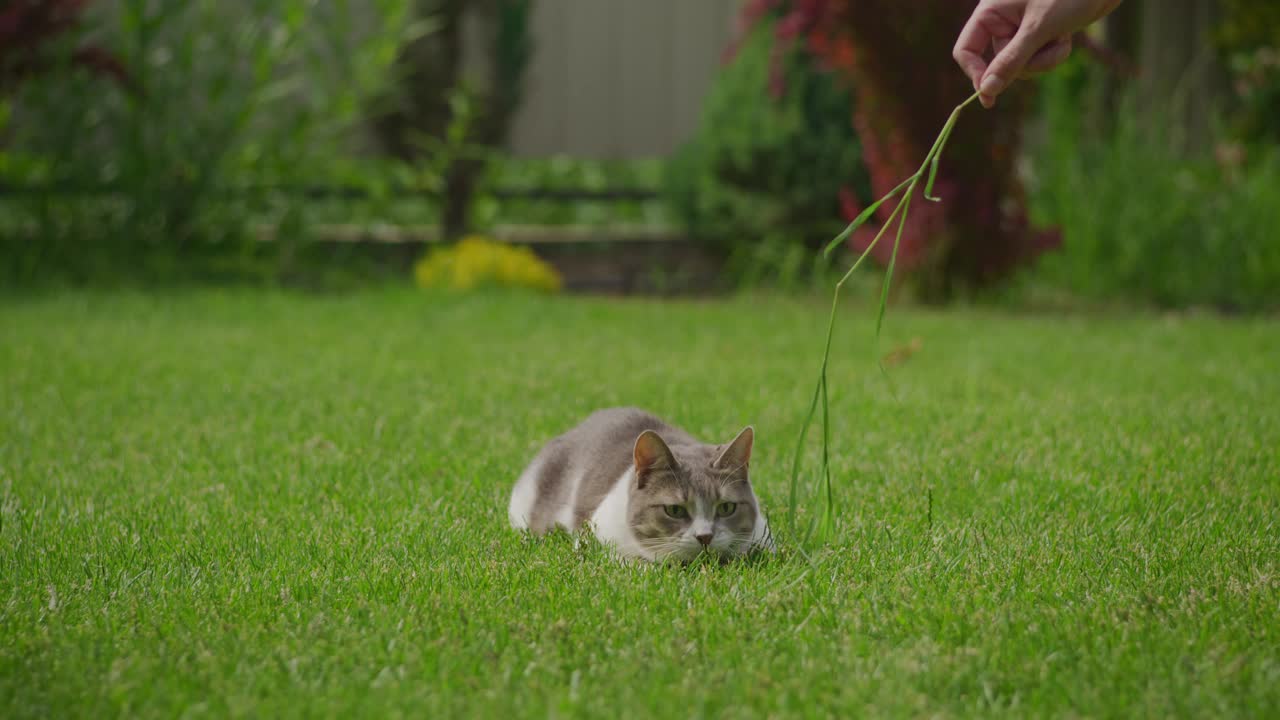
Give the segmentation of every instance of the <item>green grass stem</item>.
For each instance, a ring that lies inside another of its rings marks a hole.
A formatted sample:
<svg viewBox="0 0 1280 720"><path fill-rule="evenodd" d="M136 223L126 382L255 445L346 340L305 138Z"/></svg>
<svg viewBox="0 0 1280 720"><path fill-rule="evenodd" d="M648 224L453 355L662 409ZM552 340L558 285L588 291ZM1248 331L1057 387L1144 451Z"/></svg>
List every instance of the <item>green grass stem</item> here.
<svg viewBox="0 0 1280 720"><path fill-rule="evenodd" d="M902 193L902 198L872 241L835 286L819 377L813 399L801 428L792 461L788 495L789 499L790 528L794 534L799 512L798 490L802 456L809 429L813 422L820 398L823 412L821 476L825 491L820 537L827 539L834 526L834 505L830 469L830 419L828 397L828 370L841 289L866 258L878 244L888 228L897 223L893 249L886 271L876 318L874 338L878 340L881 334L897 258L910 208L910 201L919 184L927 177L924 197L935 202L941 199L931 197L938 170L941 155L962 112L980 96L976 93L954 109L917 171L884 196L869 206L829 243L823 252L828 256L873 216L884 203Z"/></svg>

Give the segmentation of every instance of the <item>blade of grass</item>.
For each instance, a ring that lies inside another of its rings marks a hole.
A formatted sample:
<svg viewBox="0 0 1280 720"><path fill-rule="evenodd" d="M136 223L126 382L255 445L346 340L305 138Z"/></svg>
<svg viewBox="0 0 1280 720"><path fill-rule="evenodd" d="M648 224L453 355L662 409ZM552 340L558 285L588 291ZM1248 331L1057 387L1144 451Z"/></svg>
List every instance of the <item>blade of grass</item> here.
<svg viewBox="0 0 1280 720"><path fill-rule="evenodd" d="M802 427L793 458L789 494L790 510L790 528L794 532L797 515L798 485L802 454L808 432L814 420L821 392L826 381L828 364L834 335L835 322L841 289L871 253L904 207L904 203L900 202L872 241L837 284L834 293L819 378L810 407Z"/></svg>
<svg viewBox="0 0 1280 720"><path fill-rule="evenodd" d="M828 257L841 245L860 227L868 221L880 207L884 203L897 195L909 186L913 180L908 179L866 209L860 214L835 238L827 245L824 251L824 256Z"/></svg>
<svg viewBox="0 0 1280 720"><path fill-rule="evenodd" d="M829 377L824 373L822 385L823 425L823 444L822 467L826 493L826 499L822 522L821 533L824 540L830 539L833 532L834 504L830 470L830 457L829 453L830 441L830 420L828 395L829 391Z"/></svg>
<svg viewBox="0 0 1280 720"><path fill-rule="evenodd" d="M789 492L790 510L790 529L794 534L798 513L798 489L802 452L820 400L823 408L822 478L826 491L821 534L827 538L834 527L834 497L830 474L830 420L828 396L828 368L841 289L877 245L888 229L897 221L897 231L881 294L874 337L879 340L887 307L888 295L909 211L911 197L928 172L925 193L927 200L940 201L931 196L941 155L962 111L980 97L976 93L955 108L916 172L893 190L866 209L839 235L828 244L823 255L828 256L851 236L859 227L867 222L883 203L905 191L905 195L872 241L835 286L822 362L818 382L801 430L793 458ZM807 544L812 536L814 526L812 520L801 544Z"/></svg>
<svg viewBox="0 0 1280 720"><path fill-rule="evenodd" d="M925 161L930 166L929 174L925 189L925 198L933 202L941 202L941 198L933 196L933 191L942 155L962 111L977 98L976 94L953 110Z"/></svg>
<svg viewBox="0 0 1280 720"><path fill-rule="evenodd" d="M949 121L941 136L939 151L935 153L930 163L929 174L924 193L925 199L934 202L941 202L941 198L933 195L934 188L940 164L942 154L941 150L944 148L953 127L953 122Z"/></svg>
<svg viewBox="0 0 1280 720"><path fill-rule="evenodd" d="M794 534L797 517L797 491L801 457L807 434L815 414L823 381L820 377L811 402L810 408L801 430L793 458L789 492L789 504L790 510L789 529Z"/></svg>
<svg viewBox="0 0 1280 720"><path fill-rule="evenodd" d="M911 199L910 191L905 197L903 203L904 207L901 216L898 221L898 227L893 248L884 279L876 325L875 337L878 341L881 334L883 322L886 312L888 297L894 273L896 262L908 215ZM914 186L910 189L914 191Z"/></svg>

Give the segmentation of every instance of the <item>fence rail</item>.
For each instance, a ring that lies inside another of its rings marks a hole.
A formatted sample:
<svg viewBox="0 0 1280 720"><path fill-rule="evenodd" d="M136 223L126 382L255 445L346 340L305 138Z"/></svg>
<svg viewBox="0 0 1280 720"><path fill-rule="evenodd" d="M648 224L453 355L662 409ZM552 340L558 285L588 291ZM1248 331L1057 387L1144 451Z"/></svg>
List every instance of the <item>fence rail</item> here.
<svg viewBox="0 0 1280 720"><path fill-rule="evenodd" d="M268 194L285 195L316 200L333 199L356 200L378 198L438 198L441 193L432 189L396 186L381 191L354 185L337 185L331 186L247 185L236 187L225 187L214 189L213 194L225 197L258 196ZM558 203L593 202L648 202L657 200L662 196L659 190L647 188L614 188L597 190L566 188L527 188L509 187L496 189L488 193L500 200L519 200ZM27 197L38 195L96 197L127 194L125 189L111 185L77 185L65 184L43 185L8 185L0 183L0 200L6 196Z"/></svg>

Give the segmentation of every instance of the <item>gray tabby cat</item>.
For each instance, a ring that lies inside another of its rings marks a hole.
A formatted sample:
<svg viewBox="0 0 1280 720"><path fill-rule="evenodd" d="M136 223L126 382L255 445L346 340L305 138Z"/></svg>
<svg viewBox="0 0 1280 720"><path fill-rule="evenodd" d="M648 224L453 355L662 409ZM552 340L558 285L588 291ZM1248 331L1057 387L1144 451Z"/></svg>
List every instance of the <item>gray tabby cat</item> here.
<svg viewBox="0 0 1280 720"><path fill-rule="evenodd" d="M596 411L577 427L550 441L518 478L508 507L511 526L541 535L559 526L573 532L588 521L596 537L625 556L650 560L688 560L705 551L724 557L740 556L758 548L773 550L772 538L747 475L754 434L749 426L727 445L707 445L649 413L635 408L618 408Z"/></svg>

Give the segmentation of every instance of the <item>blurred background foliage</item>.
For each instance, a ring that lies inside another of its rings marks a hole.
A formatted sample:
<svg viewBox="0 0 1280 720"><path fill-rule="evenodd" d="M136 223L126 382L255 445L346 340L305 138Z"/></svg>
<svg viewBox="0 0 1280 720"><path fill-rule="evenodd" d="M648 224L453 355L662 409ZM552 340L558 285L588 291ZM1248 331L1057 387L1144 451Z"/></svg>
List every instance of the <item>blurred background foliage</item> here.
<svg viewBox="0 0 1280 720"><path fill-rule="evenodd" d="M732 285L804 288L827 282L831 268L814 251L888 182L907 172L966 85L944 53L971 3L921 3L891 23L878 3L849 0L750 0L743 3L741 32L704 103L700 129L669 159L517 158L507 151L513 122L532 87L528 70L540 37L531 18L542 0L247 0L170 3L153 0L11 0L0 5L0 280L8 284L278 280L313 264L334 268L347 260L314 251L317 234L334 226L428 227L446 241L508 225L648 226L680 233L724 258ZM924 299L987 298L1011 302L1128 303L1254 311L1280 308L1280 6L1272 0L1128 0L1116 15L1078 38L1084 47L1065 68L1023 88L995 114L966 114L943 167L944 206L917 205L906 248L908 286ZM462 72L467 53L485 58L483 74ZM466 16L482 18L481 33L467 31Z"/></svg>
<svg viewBox="0 0 1280 720"><path fill-rule="evenodd" d="M830 0L786 3L806 17L808 48L853 87L858 103L851 116L862 142L876 197L883 197L916 171L953 110L972 94L972 87L936 69L953 66L950 49L973 9L969 3L937 3L926 0ZM956 124L939 170L934 193L942 202L926 202L921 191L912 203L896 259L919 298L941 303L995 285L1059 244L1058 231L1030 226L1023 183L1016 171L1031 106L1031 87L1018 85L1001 97L1000 111ZM883 226L873 223L858 230L849 241L857 253L870 247ZM883 264L890 264L895 242L881 242L873 248L873 256ZM863 210L863 203L847 202L846 218L851 220ZM893 204L887 202L874 219L888 224Z"/></svg>
<svg viewBox="0 0 1280 720"><path fill-rule="evenodd" d="M1164 307L1204 306L1233 312L1280 308L1280 235L1275 230L1280 219L1280 150L1276 128L1280 126L1280 74L1262 68L1280 45L1280 20L1275 4L1261 0L1229 0L1213 7L1218 23L1206 29L1206 41L1200 51L1184 48L1182 64L1163 68L1172 78L1155 77L1162 68L1137 66L1134 78L1078 54L1067 66L1040 81L1038 117L1039 139L1025 161L1036 218L1063 227L1064 245L1016 282L1013 296L1149 304ZM1165 42L1158 25L1141 27L1120 43L1121 51L1141 59L1144 44ZM1142 3L1128 4L1127 12L1142 20Z"/></svg>
<svg viewBox="0 0 1280 720"><path fill-rule="evenodd" d="M1280 155L1273 144L1252 134L1245 139L1223 129L1212 142L1187 144L1185 129L1149 121L1150 115L1135 91L1123 92L1113 107L1103 107L1100 97L1089 92L1096 69L1077 59L1043 86L1040 99L1043 137L1028 163L1035 216L1064 228L1062 249L1046 256L1036 269L1019 280L1024 291L1105 302L1117 300L1171 307L1195 305L1231 310L1259 310L1276 307L1280 299L1280 241L1274 229L1280 220ZM1099 116L1105 116L1105 130L1099 131Z"/></svg>
<svg viewBox="0 0 1280 720"><path fill-rule="evenodd" d="M1280 143L1280 3L1263 0L1223 0L1226 11L1224 19L1216 34L1216 46L1225 58L1234 81L1233 88L1238 106L1234 117L1236 133L1248 140Z"/></svg>
<svg viewBox="0 0 1280 720"><path fill-rule="evenodd" d="M357 148L350 141L349 128L361 119L366 98L384 84L402 33L427 30L409 23L405 0L375 0L377 23L347 0L257 0L170 2L121 0L111 3L64 3L64 12L77 11L76 22L31 51L45 71L6 89L2 182L7 186L42 189L5 197L3 256L10 277L59 275L73 281L124 275L155 279L181 278L191 273L216 277L268 271L299 240L304 198L286 187L323 178L344 179L358 172ZM109 50L128 75L123 83L68 62L68 48L87 42ZM249 230L254 219L293 229L276 235L280 242L263 244Z"/></svg>
<svg viewBox="0 0 1280 720"><path fill-rule="evenodd" d="M813 58L795 46L778 51L777 28L783 17L775 12L763 15L731 53L707 99L697 135L682 148L670 162L665 186L672 208L693 237L715 245L731 255L731 271L744 283L801 286L811 280L820 249L843 228L840 197L844 188L869 202L871 189L858 138L850 122L851 92Z"/></svg>
<svg viewBox="0 0 1280 720"><path fill-rule="evenodd" d="M418 0L414 6L415 17L422 23L436 22L436 31L413 38L401 47L395 68L395 82L375 109L374 126L382 148L396 158L410 163L435 160L442 182L442 225L446 237L456 239L471 230L477 219L473 216L477 188L494 154L506 144L512 120L522 98L525 73L533 49L529 30L532 0ZM468 11L478 10L484 20L483 54L488 57L488 70L479 87L468 85L463 73L465 24Z"/></svg>

